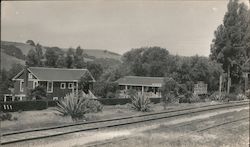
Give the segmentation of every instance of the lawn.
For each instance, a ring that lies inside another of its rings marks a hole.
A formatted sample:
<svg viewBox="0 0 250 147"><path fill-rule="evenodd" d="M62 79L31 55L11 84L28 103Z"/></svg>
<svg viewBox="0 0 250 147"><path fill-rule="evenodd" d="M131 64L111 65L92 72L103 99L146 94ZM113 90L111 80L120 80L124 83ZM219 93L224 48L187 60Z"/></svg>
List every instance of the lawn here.
<svg viewBox="0 0 250 147"><path fill-rule="evenodd" d="M45 110L35 111L25 111L15 112L11 113L13 117L17 117L17 120L10 121L6 120L1 122L1 132L3 133L5 132L21 130L35 128L46 127L65 124L69 123L73 123L70 117L64 117L59 115L55 110L55 108L49 108ZM105 119L128 116L137 115L144 113L142 112L137 112L133 110L129 109L129 105L117 105L113 106L104 106L103 111L98 113L92 113L86 114L86 121ZM184 103L180 104L169 104L167 107L168 110L174 109L178 109L197 106L208 105L214 104L219 102L207 102L203 103L198 103L188 104ZM161 103L157 104L152 104L152 111L155 112L162 111L163 107Z"/></svg>

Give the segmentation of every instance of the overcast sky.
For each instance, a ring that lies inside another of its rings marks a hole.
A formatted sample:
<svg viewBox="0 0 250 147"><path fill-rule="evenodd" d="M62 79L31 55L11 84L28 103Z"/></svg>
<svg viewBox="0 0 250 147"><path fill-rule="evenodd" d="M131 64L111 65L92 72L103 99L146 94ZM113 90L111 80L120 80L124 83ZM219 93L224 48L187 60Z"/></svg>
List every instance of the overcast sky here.
<svg viewBox="0 0 250 147"><path fill-rule="evenodd" d="M116 52L121 54L133 48L138 48L144 46L159 46L168 49L170 53L188 56L197 54L200 55L208 56L210 51L210 45L213 38L213 32L222 21L227 7L227 0L214 0L206 1L202 0L190 1L179 0L175 1L121 1L101 0L103 1L65 1L55 2L44 1L36 2L28 1L16 2L12 1L6 2L2 2L1 31L2 40L9 41L24 42L29 39L46 46L57 46L65 48L71 47L75 47L79 45L83 48L94 49L105 49Z"/></svg>

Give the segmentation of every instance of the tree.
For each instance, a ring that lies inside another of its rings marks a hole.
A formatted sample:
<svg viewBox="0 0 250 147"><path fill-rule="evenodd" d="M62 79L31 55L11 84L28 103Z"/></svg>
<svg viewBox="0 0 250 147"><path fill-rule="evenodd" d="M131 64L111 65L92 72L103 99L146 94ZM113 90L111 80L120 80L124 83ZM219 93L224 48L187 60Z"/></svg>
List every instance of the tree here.
<svg viewBox="0 0 250 147"><path fill-rule="evenodd" d="M12 64L11 70L10 68L7 72L5 69L2 69L1 71L1 75L0 90L0 97L3 98L3 94L7 94L11 92L9 89L9 88L13 88L14 86L12 79L15 75L16 75L23 69L23 65L19 64Z"/></svg>
<svg viewBox="0 0 250 147"><path fill-rule="evenodd" d="M35 46L35 44L33 40L27 40L26 43L32 46Z"/></svg>
<svg viewBox="0 0 250 147"><path fill-rule="evenodd" d="M93 76L95 79L96 80L98 80L103 72L103 70L100 64L99 64L92 62L87 62L87 68Z"/></svg>
<svg viewBox="0 0 250 147"><path fill-rule="evenodd" d="M70 47L66 53L66 67L69 68L73 68L74 66L74 50L71 48Z"/></svg>
<svg viewBox="0 0 250 147"><path fill-rule="evenodd" d="M89 88L89 86L92 81L92 79L89 75L85 75L81 77L78 84L79 87L77 88L83 91L87 94L89 93L90 86Z"/></svg>
<svg viewBox="0 0 250 147"><path fill-rule="evenodd" d="M51 67L56 67L56 65L58 58L59 55L57 54L56 53L53 49L47 49L45 53L45 59L46 57L45 65Z"/></svg>
<svg viewBox="0 0 250 147"><path fill-rule="evenodd" d="M165 78L164 81L164 83L161 90L164 103L164 111L166 108L166 104L172 102L174 98L178 96L179 94L178 95L179 88L178 83L172 78Z"/></svg>
<svg viewBox="0 0 250 147"><path fill-rule="evenodd" d="M27 65L30 66L38 66L39 62L38 61L38 57L34 49L30 49L27 55L26 62Z"/></svg>
<svg viewBox="0 0 250 147"><path fill-rule="evenodd" d="M64 60L66 60L64 56L65 55L59 55L59 56L56 62L56 67L61 68L66 67L66 61Z"/></svg>
<svg viewBox="0 0 250 147"><path fill-rule="evenodd" d="M227 73L228 79L228 84L227 92L229 93L230 92L231 78L233 84L239 84L239 83L242 73L241 65L246 61L246 55L247 49L246 44L247 44L244 38L246 38L245 36L249 33L247 27L248 27L247 8L244 3L240 4L239 5L238 0L230 0L228 4L228 10L226 13L224 17L223 24L220 25L215 32L215 39L213 39L211 47L211 51L210 58L220 63L222 63L224 71L228 72Z"/></svg>
<svg viewBox="0 0 250 147"><path fill-rule="evenodd" d="M85 64L83 56L83 48L82 50L80 46L79 45L76 49L74 56L74 64L76 65L73 65L77 68L81 68L85 67Z"/></svg>
<svg viewBox="0 0 250 147"><path fill-rule="evenodd" d="M35 47L35 51L37 55L37 62L38 66L43 66L42 59L43 59L43 55L42 46L38 43Z"/></svg>
<svg viewBox="0 0 250 147"><path fill-rule="evenodd" d="M42 100L46 99L47 93L45 89L46 88L42 86L39 86L35 87L35 89L31 90L28 97L31 98L35 98L37 100Z"/></svg>
<svg viewBox="0 0 250 147"><path fill-rule="evenodd" d="M166 49L159 47L142 47L144 48L134 49L130 50L132 51L126 52L123 56L123 60L125 65L129 66L131 73L138 76L146 76L161 77L165 75L165 73L169 72L170 58L169 53Z"/></svg>

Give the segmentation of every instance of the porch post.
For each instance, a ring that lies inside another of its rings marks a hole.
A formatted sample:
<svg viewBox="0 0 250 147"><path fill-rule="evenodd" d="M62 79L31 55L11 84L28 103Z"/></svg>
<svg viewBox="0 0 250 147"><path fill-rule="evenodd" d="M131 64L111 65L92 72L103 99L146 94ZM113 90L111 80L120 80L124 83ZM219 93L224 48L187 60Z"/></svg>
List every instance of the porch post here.
<svg viewBox="0 0 250 147"><path fill-rule="evenodd" d="M144 86L142 86L142 95L144 92Z"/></svg>

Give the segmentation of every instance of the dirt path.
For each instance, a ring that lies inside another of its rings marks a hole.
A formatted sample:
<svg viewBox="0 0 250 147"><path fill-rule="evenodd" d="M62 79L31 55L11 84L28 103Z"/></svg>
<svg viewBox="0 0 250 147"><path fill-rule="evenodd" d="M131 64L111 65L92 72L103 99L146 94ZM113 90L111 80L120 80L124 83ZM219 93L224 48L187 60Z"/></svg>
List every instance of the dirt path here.
<svg viewBox="0 0 250 147"><path fill-rule="evenodd" d="M172 120L167 121L163 123L146 126L139 127L128 129L121 129L117 130L113 129L103 130L91 132L76 133L69 138L59 141L51 143L41 145L40 147L56 147L61 146L59 147L79 146L83 146L90 143L94 142L98 142L107 140L119 137L129 137L134 135L132 134L137 134L143 131L155 129L161 125L172 125L187 122L193 121L195 120L206 119L210 117L214 116L231 112L240 111L245 109L249 109L249 107L245 107L241 108L237 108L225 110L222 110L214 112L209 112L204 114L200 114L193 116L187 116L180 118L179 118Z"/></svg>

